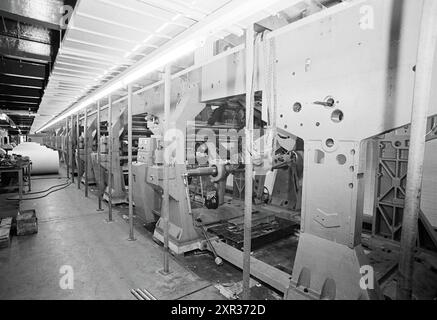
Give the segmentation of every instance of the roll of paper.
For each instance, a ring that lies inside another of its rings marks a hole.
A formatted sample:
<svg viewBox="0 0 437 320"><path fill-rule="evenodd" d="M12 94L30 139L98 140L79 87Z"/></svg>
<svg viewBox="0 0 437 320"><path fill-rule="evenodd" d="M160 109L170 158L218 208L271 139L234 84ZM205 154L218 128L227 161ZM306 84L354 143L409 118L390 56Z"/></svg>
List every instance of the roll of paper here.
<svg viewBox="0 0 437 320"><path fill-rule="evenodd" d="M12 150L13 154L29 157L32 163L32 175L57 174L59 171L59 157L58 152L41 145L37 143L31 142L26 142L19 145Z"/></svg>

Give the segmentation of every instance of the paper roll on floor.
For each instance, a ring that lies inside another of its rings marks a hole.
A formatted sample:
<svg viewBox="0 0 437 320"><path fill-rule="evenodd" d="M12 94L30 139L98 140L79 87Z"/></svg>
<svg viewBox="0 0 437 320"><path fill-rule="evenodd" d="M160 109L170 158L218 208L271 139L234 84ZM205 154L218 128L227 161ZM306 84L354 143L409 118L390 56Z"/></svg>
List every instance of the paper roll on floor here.
<svg viewBox="0 0 437 320"><path fill-rule="evenodd" d="M26 142L20 144L12 150L12 153L15 154L29 157L32 163L32 175L55 174L59 173L59 157L58 152L41 145L37 143L31 142Z"/></svg>

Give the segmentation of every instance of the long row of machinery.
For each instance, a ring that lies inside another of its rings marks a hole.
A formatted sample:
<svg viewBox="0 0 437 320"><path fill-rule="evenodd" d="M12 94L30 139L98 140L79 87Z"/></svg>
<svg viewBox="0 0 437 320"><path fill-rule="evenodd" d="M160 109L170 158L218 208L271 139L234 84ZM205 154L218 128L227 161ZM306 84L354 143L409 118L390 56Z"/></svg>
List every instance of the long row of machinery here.
<svg viewBox="0 0 437 320"><path fill-rule="evenodd" d="M406 177L405 152L409 144L390 132L410 124L417 53L417 43L421 14L420 7L409 1L368 0L342 3L273 31L260 25L255 41L254 81L252 87L254 94L253 123L253 181L252 200L245 199L246 134L246 65L244 44L228 49L205 45L204 54L197 57L191 70L172 78L170 118L164 118L164 82L134 94L132 98L133 120L133 198L136 216L149 225L155 225L153 235L158 241L165 242L163 194L167 165L169 188L169 247L176 255L196 250L210 250L219 265L222 259L243 268L244 215L245 201L252 201L252 249L256 250L281 239L298 238L298 248L291 248L286 259L292 268L279 268L255 256L251 258L251 275L282 293L285 298L340 299L376 299L382 297L373 273L368 276L372 285L363 285L362 278L372 266L362 245L363 219L373 225L373 235L399 241L400 225ZM89 163L88 184L103 169L101 178L96 180L106 195L111 191L113 204L127 202L127 102L121 99L112 106L112 127L108 128L108 115L104 111L100 124L90 117L86 129L82 124L78 161ZM421 219L427 249L437 249L435 229L424 214ZM46 143L56 148L56 141L63 136L60 128ZM430 118L430 140L436 137L435 121ZM95 144L100 140L101 162L97 161ZM363 7L372 13L372 20L363 19ZM108 136L112 136L112 157L109 158ZM434 104L429 111L429 117L437 115L437 108ZM102 137L96 137L96 125L101 126ZM433 86L437 89L437 73L435 69ZM365 219L365 212L373 213L373 218ZM106 188L111 178L112 191Z"/></svg>

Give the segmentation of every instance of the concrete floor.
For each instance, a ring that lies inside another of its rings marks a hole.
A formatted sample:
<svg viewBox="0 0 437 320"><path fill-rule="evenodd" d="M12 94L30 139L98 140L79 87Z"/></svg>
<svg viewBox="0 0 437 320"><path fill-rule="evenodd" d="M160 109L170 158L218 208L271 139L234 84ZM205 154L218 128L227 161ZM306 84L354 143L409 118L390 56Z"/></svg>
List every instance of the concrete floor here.
<svg viewBox="0 0 437 320"><path fill-rule="evenodd" d="M135 220L135 231L136 241L128 241L129 225L123 218L128 212L127 206L114 207L114 223L106 223L108 213L106 203L103 203L104 212L97 212L97 199L90 188L90 198L84 198L84 184L78 191L77 182L67 188L37 200L23 201L22 209L36 209L39 225L39 233L28 236L13 237L10 248L0 249L0 300L9 299L135 299L130 290L136 288L146 289L159 299L225 299L213 285L220 284L226 287L241 282L242 276L241 270L226 262L221 267L217 267L212 256L207 253L194 252L184 256L171 256L170 263L171 274L166 276L161 274L163 263L163 248L153 241L151 233L145 229L140 220ZM291 272L293 252L298 240L284 239L255 253L255 256L281 269ZM425 256L420 262L415 273L415 296L419 299L435 299L437 282L436 263ZM371 254L372 262L377 270L383 272L391 267L397 255L384 253L379 255L377 250ZM277 300L281 299L280 295L263 285L257 283L251 287L251 298L260 300L269 299ZM43 190L67 181L56 176L51 178L33 177L32 192ZM61 289L60 284L62 276L61 269L64 265L72 268L74 277L74 289ZM394 298L393 290L394 277L384 285L384 293L389 297ZM14 194L1 194L0 199L0 217L5 214L5 198ZM13 203L7 202L7 208L13 208ZM275 252L269 255L269 251Z"/></svg>
<svg viewBox="0 0 437 320"><path fill-rule="evenodd" d="M170 262L171 275L164 276L159 272L163 265L163 249L144 233L142 226L136 226L136 241L128 241L129 225L122 217L123 212L118 210L114 211L115 223L106 223L107 208L104 204L105 211L97 213L97 199L91 192L89 198L84 197L84 184L81 191L77 190L77 183L63 190L52 194L42 199L23 202L22 209L36 209L40 229L37 234L19 237L14 236L10 248L0 250L0 299L135 299L129 291L134 288L146 289L159 299L223 299L213 283L198 276L171 257ZM72 266L74 277L74 289L61 289L60 282L63 275L59 272L63 266ZM33 180L33 191L42 190L66 180L56 179Z"/></svg>

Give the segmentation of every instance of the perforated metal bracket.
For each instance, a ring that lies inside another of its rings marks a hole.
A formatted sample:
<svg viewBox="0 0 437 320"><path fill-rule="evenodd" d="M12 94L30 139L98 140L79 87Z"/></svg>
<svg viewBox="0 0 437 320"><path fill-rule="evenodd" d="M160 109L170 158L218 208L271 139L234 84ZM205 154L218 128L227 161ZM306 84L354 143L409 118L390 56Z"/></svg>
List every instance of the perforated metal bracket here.
<svg viewBox="0 0 437 320"><path fill-rule="evenodd" d="M338 213L335 213L329 214L320 209L317 209L317 213L314 215L313 219L324 227L327 228L336 228L340 227L339 217Z"/></svg>

